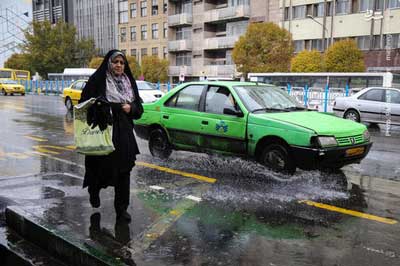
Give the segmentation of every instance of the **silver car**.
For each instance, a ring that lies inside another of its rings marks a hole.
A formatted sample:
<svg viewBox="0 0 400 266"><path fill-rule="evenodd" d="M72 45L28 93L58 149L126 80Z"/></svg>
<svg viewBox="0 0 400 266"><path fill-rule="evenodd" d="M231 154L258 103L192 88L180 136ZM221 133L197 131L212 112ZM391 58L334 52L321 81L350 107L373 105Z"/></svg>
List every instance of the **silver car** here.
<svg viewBox="0 0 400 266"><path fill-rule="evenodd" d="M392 125L400 125L400 89L394 88L372 87L362 90L354 95L347 97L337 97L335 100L333 110L337 116L352 120L358 122L381 123L386 123L389 118Z"/></svg>

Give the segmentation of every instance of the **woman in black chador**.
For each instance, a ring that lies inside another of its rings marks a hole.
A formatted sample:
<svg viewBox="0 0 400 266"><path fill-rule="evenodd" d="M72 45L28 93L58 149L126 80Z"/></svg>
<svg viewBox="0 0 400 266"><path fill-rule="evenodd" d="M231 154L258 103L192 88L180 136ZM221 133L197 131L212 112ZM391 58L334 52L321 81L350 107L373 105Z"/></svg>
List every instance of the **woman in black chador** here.
<svg viewBox="0 0 400 266"><path fill-rule="evenodd" d="M112 113L113 137L112 138L115 149L111 154L104 156L91 156L87 155L85 159L85 174L83 188L88 187L91 206L97 209L100 205L99 190L111 186L115 186L115 192L114 205L117 215L117 219L122 220L130 221L132 217L126 212L129 205L130 191L130 172L135 164L136 156L139 152L135 137L133 133L133 119L139 119L144 111L140 101L138 89L124 54L118 50L111 50L106 55L101 65L89 79L82 92L80 103L92 98L100 99L92 107L99 110L88 110L88 122L91 121L95 124L99 124L100 128L104 126L104 122L108 120L110 122L109 110L111 109Z"/></svg>

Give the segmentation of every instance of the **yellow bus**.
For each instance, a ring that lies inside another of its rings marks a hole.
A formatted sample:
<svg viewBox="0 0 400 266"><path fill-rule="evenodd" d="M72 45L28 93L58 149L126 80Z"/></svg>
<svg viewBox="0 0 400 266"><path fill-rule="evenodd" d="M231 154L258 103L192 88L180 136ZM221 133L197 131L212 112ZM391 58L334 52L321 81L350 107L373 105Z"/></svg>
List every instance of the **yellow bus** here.
<svg viewBox="0 0 400 266"><path fill-rule="evenodd" d="M30 80L30 72L26 70L19 70L7 68L0 68L0 79L8 79L20 81L21 80Z"/></svg>

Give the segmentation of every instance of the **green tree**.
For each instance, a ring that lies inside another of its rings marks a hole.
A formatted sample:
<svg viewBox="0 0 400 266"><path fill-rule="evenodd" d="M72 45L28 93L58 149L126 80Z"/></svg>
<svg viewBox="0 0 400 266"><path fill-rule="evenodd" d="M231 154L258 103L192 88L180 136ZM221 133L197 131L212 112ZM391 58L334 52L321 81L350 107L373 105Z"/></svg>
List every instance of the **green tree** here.
<svg viewBox="0 0 400 266"><path fill-rule="evenodd" d="M96 52L93 40L77 40L76 35L76 29L73 25L59 21L56 25L51 25L49 21L44 21L42 22L33 22L30 29L25 31L25 42L21 45L22 51L26 54L28 59L31 64L33 69L39 73L42 77L46 78L48 73L54 72L58 73L63 72L64 68L71 67L82 67L87 65Z"/></svg>
<svg viewBox="0 0 400 266"><path fill-rule="evenodd" d="M147 81L152 82L167 82L168 80L168 68L169 62L165 59L161 59L156 56L147 56L142 59L142 74Z"/></svg>
<svg viewBox="0 0 400 266"><path fill-rule="evenodd" d="M330 46L326 52L324 57L325 61L326 71L331 72L365 72L365 65L362 51L358 48L356 43L353 41L348 39L346 40L339 41Z"/></svg>
<svg viewBox="0 0 400 266"><path fill-rule="evenodd" d="M32 66L30 63L28 59L27 54L24 54L14 53L5 61L4 66L6 68L18 69L23 70L29 70L32 74L33 70Z"/></svg>
<svg viewBox="0 0 400 266"><path fill-rule="evenodd" d="M104 59L103 57L96 57L98 56L94 57L90 60L89 64L89 68L93 68L97 69L101 64Z"/></svg>
<svg viewBox="0 0 400 266"><path fill-rule="evenodd" d="M291 59L291 71L294 72L322 72L324 71L323 64L323 57L319 51L315 50L310 51L306 50L304 50L299 53Z"/></svg>
<svg viewBox="0 0 400 266"><path fill-rule="evenodd" d="M141 73L141 69L139 63L137 61L135 56L126 56L127 58L128 63L132 73L135 79L138 79Z"/></svg>
<svg viewBox="0 0 400 266"><path fill-rule="evenodd" d="M234 61L237 66L239 71L246 75L250 72L284 72L289 70L290 60L294 51L292 41L291 34L286 30L271 22L267 23L254 23L249 25L245 34L239 38L234 47L232 56Z"/></svg>

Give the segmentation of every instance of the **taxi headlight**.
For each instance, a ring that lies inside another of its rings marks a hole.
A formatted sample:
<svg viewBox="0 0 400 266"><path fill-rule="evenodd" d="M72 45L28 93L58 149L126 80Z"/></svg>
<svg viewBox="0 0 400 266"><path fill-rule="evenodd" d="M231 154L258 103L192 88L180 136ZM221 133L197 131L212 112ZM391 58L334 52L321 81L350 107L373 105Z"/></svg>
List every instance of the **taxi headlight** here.
<svg viewBox="0 0 400 266"><path fill-rule="evenodd" d="M337 142L335 138L336 137L329 136L325 136L321 137L322 136L318 137L318 141L321 147L337 146Z"/></svg>
<svg viewBox="0 0 400 266"><path fill-rule="evenodd" d="M365 130L363 134L363 137L365 142L370 141L370 134L368 130Z"/></svg>

